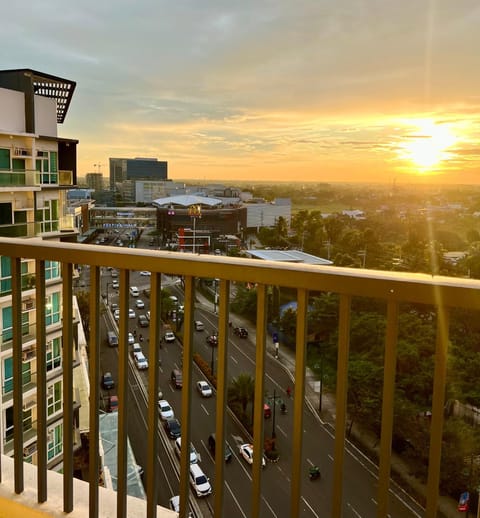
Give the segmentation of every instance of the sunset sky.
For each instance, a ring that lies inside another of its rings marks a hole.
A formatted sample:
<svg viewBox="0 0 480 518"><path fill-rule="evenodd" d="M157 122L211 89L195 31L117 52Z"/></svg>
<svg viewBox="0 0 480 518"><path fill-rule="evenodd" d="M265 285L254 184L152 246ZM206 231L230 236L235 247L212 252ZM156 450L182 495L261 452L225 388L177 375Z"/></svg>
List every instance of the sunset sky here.
<svg viewBox="0 0 480 518"><path fill-rule="evenodd" d="M74 2L43 0L39 2L10 2L0 36L1 68L30 68L78 82L66 121L59 129L59 136L79 139L78 173L99 172L108 175L108 157L155 157L169 162L169 179L219 180L401 182L480 183L480 2L476 0L226 0L78 0Z"/></svg>

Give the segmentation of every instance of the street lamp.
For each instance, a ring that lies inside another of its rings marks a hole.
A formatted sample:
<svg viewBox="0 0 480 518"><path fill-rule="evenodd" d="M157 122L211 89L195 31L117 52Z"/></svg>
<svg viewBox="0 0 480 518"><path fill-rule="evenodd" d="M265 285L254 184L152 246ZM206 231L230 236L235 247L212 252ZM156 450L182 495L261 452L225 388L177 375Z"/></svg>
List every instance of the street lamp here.
<svg viewBox="0 0 480 518"><path fill-rule="evenodd" d="M193 219L193 245L192 249L194 254L196 253L196 220L197 218L201 218L201 205L199 204L197 205L193 205L188 208L188 213Z"/></svg>
<svg viewBox="0 0 480 518"><path fill-rule="evenodd" d="M214 313L216 313L217 309L217 280L215 279L213 280L214 288Z"/></svg>
<svg viewBox="0 0 480 518"><path fill-rule="evenodd" d="M271 404L272 399L273 400L273 404L272 427L272 435L271 433L272 441L276 439L275 423L276 411L276 400L281 398L280 397L276 395L276 391L274 388L273 393L273 397L271 398L267 396L268 399Z"/></svg>
<svg viewBox="0 0 480 518"><path fill-rule="evenodd" d="M212 377L214 374L214 347L212 344L212 348L211 363L211 371Z"/></svg>

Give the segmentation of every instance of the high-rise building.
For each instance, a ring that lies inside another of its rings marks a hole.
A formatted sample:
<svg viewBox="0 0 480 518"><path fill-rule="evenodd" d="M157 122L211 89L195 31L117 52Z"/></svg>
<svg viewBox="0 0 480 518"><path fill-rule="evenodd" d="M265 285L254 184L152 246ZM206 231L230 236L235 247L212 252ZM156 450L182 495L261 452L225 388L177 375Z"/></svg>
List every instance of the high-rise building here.
<svg viewBox="0 0 480 518"><path fill-rule="evenodd" d="M76 140L60 138L57 134L57 125L64 121L75 87L75 82L28 69L0 71L0 236L56 240L76 240L73 215L68 214L66 208L66 191L76 184ZM61 462L63 449L62 398L63 351L69 346L74 348L73 354L78 360L77 343L66 344L62 338L62 273L60 263L47 261L43 272L36 271L35 259L22 259L20 265L22 293L22 355L24 460L36 463L36 431L37 415L41 403L45 403L48 426L47 464L52 469ZM13 455L14 413L12 396L14 363L12 358L14 316L11 299L12 284L19 278L13 278L11 258L1 256L0 261L0 377L2 390L0 410L0 453ZM45 309L45 333L46 355L43 361L37 354L37 310L35 300L36 277L39 273L46 278ZM46 401L41 402L37 396L37 377L44 368L47 380Z"/></svg>
<svg viewBox="0 0 480 518"><path fill-rule="evenodd" d="M164 161L159 161L155 158L135 158L131 159L123 158L109 158L110 174L110 189L121 194L125 201L134 202L135 188L135 181L142 180L159 181L168 179L168 162Z"/></svg>

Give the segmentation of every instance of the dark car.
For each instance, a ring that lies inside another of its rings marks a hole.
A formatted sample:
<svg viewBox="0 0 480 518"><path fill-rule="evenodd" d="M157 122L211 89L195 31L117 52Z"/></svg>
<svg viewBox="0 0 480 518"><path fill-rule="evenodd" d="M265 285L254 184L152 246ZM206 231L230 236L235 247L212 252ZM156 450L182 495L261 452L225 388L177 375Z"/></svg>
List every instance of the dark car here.
<svg viewBox="0 0 480 518"><path fill-rule="evenodd" d="M181 436L181 431L180 422L175 417L174 419L170 419L165 422L165 429L167 433L171 439L176 439Z"/></svg>
<svg viewBox="0 0 480 518"><path fill-rule="evenodd" d="M118 410L118 404L119 404L118 400L118 396L114 395L113 395L109 397L107 401L107 411L109 412L113 412Z"/></svg>
<svg viewBox="0 0 480 518"><path fill-rule="evenodd" d="M109 372L105 372L102 377L102 384L103 388L108 390L114 388L115 384L111 373Z"/></svg>
<svg viewBox="0 0 480 518"><path fill-rule="evenodd" d="M139 327L149 327L149 321L145 314L140 314L138 318L138 323Z"/></svg>
<svg viewBox="0 0 480 518"><path fill-rule="evenodd" d="M217 346L218 344L218 336L213 334L206 337L206 342L211 345L213 346Z"/></svg>
<svg viewBox="0 0 480 518"><path fill-rule="evenodd" d="M215 456L215 454L216 438L215 433L212 433L208 438L208 446L213 456ZM224 449L225 462L229 462L232 460L233 454L231 449L227 442L225 440L225 451Z"/></svg>
<svg viewBox="0 0 480 518"><path fill-rule="evenodd" d="M247 338L248 336L248 332L246 328L242 327L235 327L234 330L234 334L235 334L241 338Z"/></svg>

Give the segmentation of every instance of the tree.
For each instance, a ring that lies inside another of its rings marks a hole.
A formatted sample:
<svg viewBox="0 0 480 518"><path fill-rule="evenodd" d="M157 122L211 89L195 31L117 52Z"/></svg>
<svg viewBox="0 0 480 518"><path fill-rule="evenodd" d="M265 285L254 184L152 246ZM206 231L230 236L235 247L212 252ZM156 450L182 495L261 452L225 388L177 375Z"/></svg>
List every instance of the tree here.
<svg viewBox="0 0 480 518"><path fill-rule="evenodd" d="M254 378L249 374L243 373L232 379L228 388L228 402L234 412L238 414L241 421L248 427L250 426L253 421L253 411L252 414L252 418L249 420L247 410L249 405L253 403L254 397L255 385Z"/></svg>
<svg viewBox="0 0 480 518"><path fill-rule="evenodd" d="M241 283L237 283L235 293L234 299L231 304L232 311L246 317L253 322L256 320L257 297L257 291L255 287L251 285Z"/></svg>

